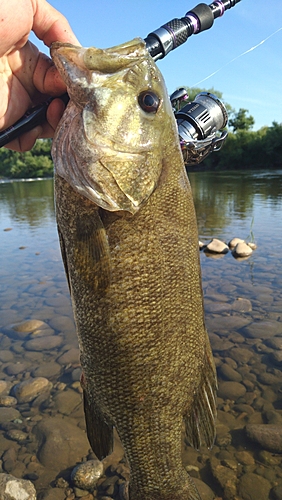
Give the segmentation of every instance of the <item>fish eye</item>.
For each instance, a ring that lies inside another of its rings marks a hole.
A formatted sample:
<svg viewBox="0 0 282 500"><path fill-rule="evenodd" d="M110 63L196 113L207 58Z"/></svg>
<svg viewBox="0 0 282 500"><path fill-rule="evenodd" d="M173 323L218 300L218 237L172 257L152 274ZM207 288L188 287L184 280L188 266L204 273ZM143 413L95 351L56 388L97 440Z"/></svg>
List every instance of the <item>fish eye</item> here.
<svg viewBox="0 0 282 500"><path fill-rule="evenodd" d="M148 90L141 92L138 97L138 102L140 106L145 112L150 113L155 113L159 107L160 101L159 97L153 92Z"/></svg>

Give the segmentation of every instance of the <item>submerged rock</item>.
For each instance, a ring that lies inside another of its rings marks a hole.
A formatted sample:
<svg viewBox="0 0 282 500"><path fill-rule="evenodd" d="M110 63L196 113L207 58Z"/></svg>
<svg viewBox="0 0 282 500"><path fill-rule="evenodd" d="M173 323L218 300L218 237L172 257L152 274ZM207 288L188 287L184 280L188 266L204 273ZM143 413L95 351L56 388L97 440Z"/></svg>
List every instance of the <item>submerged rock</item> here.
<svg viewBox="0 0 282 500"><path fill-rule="evenodd" d="M0 473L0 496L1 500L36 500L36 492L33 484L29 480L19 479L9 474Z"/></svg>
<svg viewBox="0 0 282 500"><path fill-rule="evenodd" d="M193 482L194 482L201 497L202 498L206 500L214 500L215 496L214 492L213 492L209 486L199 479L193 477Z"/></svg>
<svg viewBox="0 0 282 500"><path fill-rule="evenodd" d="M0 395L0 406L7 407L14 406L18 403L17 402L16 398L15 398L11 396L4 395Z"/></svg>
<svg viewBox="0 0 282 500"><path fill-rule="evenodd" d="M40 330L49 329L49 326L44 322L40 320L35 319L31 319L31 320L24 321L13 325L11 325L11 327L13 331L13 337L20 339L25 339L31 333L37 331L35 330Z"/></svg>
<svg viewBox="0 0 282 500"><path fill-rule="evenodd" d="M0 394L1 394L6 391L6 390L8 386L7 382L3 380L0 380Z"/></svg>
<svg viewBox="0 0 282 500"><path fill-rule="evenodd" d="M54 336L41 337L37 337L27 341L24 345L25 349L31 351L37 351L41 352L44 350L50 350L54 349L58 347L62 344L63 340L62 336L58 336L52 335Z"/></svg>
<svg viewBox="0 0 282 500"><path fill-rule="evenodd" d="M282 323L277 321L269 320L258 320L260 321L255 321L251 323L247 326L243 328L243 334L250 338L270 339L276 335L282 335Z"/></svg>
<svg viewBox="0 0 282 500"><path fill-rule="evenodd" d="M245 473L240 479L238 491L241 499L244 500L265 500L269 498L269 494L271 487L271 485L267 479L254 473Z"/></svg>
<svg viewBox="0 0 282 500"><path fill-rule="evenodd" d="M103 464L98 460L90 460L80 464L76 466L73 470L71 474L71 478L75 486L82 489L89 490L95 487L96 483L103 473Z"/></svg>
<svg viewBox="0 0 282 500"><path fill-rule="evenodd" d="M238 398L244 396L246 392L246 389L244 385L238 382L234 381L225 381L227 382L222 382L219 384L218 395L220 398L234 400L236 401Z"/></svg>
<svg viewBox="0 0 282 500"><path fill-rule="evenodd" d="M51 469L59 471L72 466L81 460L83 456L87 455L90 447L88 440L84 431L65 418L54 417L43 420L36 425L33 430L39 442L38 458L42 465Z"/></svg>
<svg viewBox="0 0 282 500"><path fill-rule="evenodd" d="M30 402L38 396L38 395L48 391L53 387L49 380L43 377L34 377L36 378L31 378L25 381L21 382L13 387L13 392L19 404L20 403L25 403Z"/></svg>
<svg viewBox="0 0 282 500"><path fill-rule="evenodd" d="M17 409L10 407L1 407L0 410L0 424L8 422L10 422L19 418L21 417L20 413Z"/></svg>
<svg viewBox="0 0 282 500"><path fill-rule="evenodd" d="M246 427L246 432L248 437L253 441L261 445L265 449L277 453L282 453L282 425L264 424L248 424Z"/></svg>

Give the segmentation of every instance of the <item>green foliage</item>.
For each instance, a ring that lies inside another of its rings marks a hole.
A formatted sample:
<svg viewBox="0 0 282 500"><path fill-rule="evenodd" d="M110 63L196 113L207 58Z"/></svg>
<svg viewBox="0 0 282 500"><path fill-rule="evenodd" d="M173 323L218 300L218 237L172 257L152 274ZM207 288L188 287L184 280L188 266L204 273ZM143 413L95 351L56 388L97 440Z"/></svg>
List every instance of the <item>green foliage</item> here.
<svg viewBox="0 0 282 500"><path fill-rule="evenodd" d="M229 127L230 125L233 129L233 133L239 130L250 130L253 126L255 122L255 121L252 115L247 116L248 110L244 109L245 108L240 108L238 112L234 114L233 118L229 118Z"/></svg>
<svg viewBox="0 0 282 500"><path fill-rule="evenodd" d="M32 150L22 153L15 152L4 148L0 149L0 177L9 178L29 178L48 177L52 177L53 173L53 165L51 155L51 139L45 140L42 139L37 141Z"/></svg>
<svg viewBox="0 0 282 500"><path fill-rule="evenodd" d="M230 132L223 148L218 152L213 153L201 164L205 169L220 170L255 169L278 168L282 168L282 125L274 121L271 127L264 127L257 131L239 130L235 133Z"/></svg>

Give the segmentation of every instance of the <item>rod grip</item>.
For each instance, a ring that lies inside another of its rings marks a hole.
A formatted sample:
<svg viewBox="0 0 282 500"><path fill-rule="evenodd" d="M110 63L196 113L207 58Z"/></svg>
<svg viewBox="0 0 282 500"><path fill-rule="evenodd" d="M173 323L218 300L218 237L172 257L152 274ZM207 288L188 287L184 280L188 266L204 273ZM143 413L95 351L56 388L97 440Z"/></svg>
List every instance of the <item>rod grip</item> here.
<svg viewBox="0 0 282 500"><path fill-rule="evenodd" d="M194 16L196 17L199 22L199 28L197 31L197 33L201 32L208 29L212 26L214 21L214 17L213 12L209 5L202 3L201 3L197 5L197 6L187 13L185 17Z"/></svg>

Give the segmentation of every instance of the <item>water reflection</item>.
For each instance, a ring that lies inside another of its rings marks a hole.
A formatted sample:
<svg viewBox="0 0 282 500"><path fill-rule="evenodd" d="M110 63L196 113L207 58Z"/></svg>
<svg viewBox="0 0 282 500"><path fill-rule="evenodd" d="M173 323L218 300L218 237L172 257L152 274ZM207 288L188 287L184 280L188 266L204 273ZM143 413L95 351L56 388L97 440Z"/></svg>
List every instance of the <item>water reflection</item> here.
<svg viewBox="0 0 282 500"><path fill-rule="evenodd" d="M53 222L54 208L53 195L54 197L53 182L51 178L46 180L27 182L8 182L0 185L0 223L3 224L5 219L17 224L24 223L31 227L41 227L47 223Z"/></svg>
<svg viewBox="0 0 282 500"><path fill-rule="evenodd" d="M190 179L195 199L200 238L206 240L215 237L228 241L235 236L247 238L251 230L259 247L247 261L237 261L229 253L218 260L208 258L201 251L201 260L206 319L219 377L218 419L216 443L212 451L203 449L199 452L184 444L183 458L186 468L196 480L204 499L213 498L228 500L253 500L280 499L282 476L282 220L282 171L278 172L208 173L190 173ZM49 492L52 499L74 499L84 495L87 500L93 500L93 495L85 490L75 490L69 473L78 461L93 458L84 433L85 425L81 401L79 357L68 290L60 255L54 217L52 180L28 183L0 184L0 239L2 263L0 275L0 455L3 471L32 480L40 497ZM116 453L105 464L105 473L97 486L99 497L117 499L117 485L128 475L122 459L122 451L118 447ZM17 384L26 384L33 393L24 397ZM12 328L13 323L21 323L20 331ZM31 319L35 321L31 326L25 323ZM208 485L205 490L202 481Z"/></svg>
<svg viewBox="0 0 282 500"><path fill-rule="evenodd" d="M281 208L282 190L282 171L258 172L226 172L222 173L212 172L189 173L189 178L191 183L199 225L199 234L206 234L210 232L216 234L223 233L225 228L236 221L237 226L239 221L247 221L248 231L250 228L253 216L257 216L257 211L270 204L275 208ZM244 238L247 238L248 234L244 234ZM241 227L247 227L242 224Z"/></svg>

